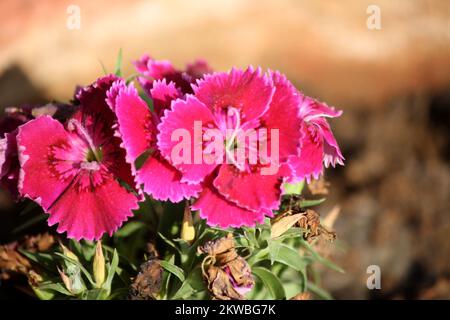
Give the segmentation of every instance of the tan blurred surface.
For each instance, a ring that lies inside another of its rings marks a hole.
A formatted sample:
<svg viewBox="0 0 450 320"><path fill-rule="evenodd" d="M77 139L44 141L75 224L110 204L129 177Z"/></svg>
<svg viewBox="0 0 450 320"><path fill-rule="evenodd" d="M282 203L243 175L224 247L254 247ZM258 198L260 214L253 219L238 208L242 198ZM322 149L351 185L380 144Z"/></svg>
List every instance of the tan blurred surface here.
<svg viewBox="0 0 450 320"><path fill-rule="evenodd" d="M216 69L225 69L234 65L243 66L250 64L280 69L294 79L300 87L337 105L353 105L358 102L377 104L393 96L409 92L435 90L445 87L450 80L450 2L437 0L432 1L386 0L375 1L381 10L381 30L368 30L366 23L368 16L366 9L374 1L362 0L348 0L343 3L325 0L283 1L246 1L238 0L198 1L173 0L169 1L135 0L127 1L72 1L52 0L30 1L24 0L0 1L0 19L2 27L0 33L0 71L13 64L18 64L32 82L38 84L48 96L61 99L71 96L73 84L89 82L102 71L99 60L111 69L119 48L124 48L124 62L134 58L146 51L158 58L171 59L179 65L199 56L207 58ZM81 30L70 30L65 26L68 18L67 7L74 2L81 9ZM132 72L131 65L126 63L127 71Z"/></svg>
<svg viewBox="0 0 450 320"><path fill-rule="evenodd" d="M333 258L348 271L345 275L325 271L323 285L338 298L450 298L450 273L448 235L450 223L450 147L449 140L450 78L450 2L437 0L375 0L381 11L381 30L369 30L366 25L368 5L375 1L361 0L331 1L307 0L263 1L221 0L216 1L182 0L159 1L143 0L119 1L1 0L0 8L0 107L17 103L70 98L76 85L89 83L103 73L100 61L112 71L119 49L123 48L125 72L128 76L134 72L130 61L147 52L158 59L170 59L180 66L198 57L206 58L216 70L224 70L233 66L259 65L285 72L298 88L344 110L343 118L333 121L332 125L346 157L346 167L328 171L331 187L329 202L319 210L324 216L336 203L342 207L341 213L335 224L339 240L347 249L343 252L335 251ZM380 265L382 272L382 291L369 291L366 286L366 267L371 264ZM78 4L81 10L81 30L69 30L66 26L68 4Z"/></svg>

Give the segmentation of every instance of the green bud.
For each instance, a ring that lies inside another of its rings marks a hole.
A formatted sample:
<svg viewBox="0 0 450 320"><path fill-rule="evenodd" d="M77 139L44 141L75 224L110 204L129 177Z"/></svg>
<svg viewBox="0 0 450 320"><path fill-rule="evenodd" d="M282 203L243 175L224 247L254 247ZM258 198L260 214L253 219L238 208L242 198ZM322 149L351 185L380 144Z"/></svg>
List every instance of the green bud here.
<svg viewBox="0 0 450 320"><path fill-rule="evenodd" d="M186 242L191 243L195 238L195 229L193 223L192 214L189 206L187 202L185 207L183 220L181 232L181 239L185 240Z"/></svg>
<svg viewBox="0 0 450 320"><path fill-rule="evenodd" d="M93 269L94 277L96 285L97 288L101 288L103 284L105 281L105 259L103 253L101 242L102 241L98 241L96 245L95 255L94 258L93 265Z"/></svg>

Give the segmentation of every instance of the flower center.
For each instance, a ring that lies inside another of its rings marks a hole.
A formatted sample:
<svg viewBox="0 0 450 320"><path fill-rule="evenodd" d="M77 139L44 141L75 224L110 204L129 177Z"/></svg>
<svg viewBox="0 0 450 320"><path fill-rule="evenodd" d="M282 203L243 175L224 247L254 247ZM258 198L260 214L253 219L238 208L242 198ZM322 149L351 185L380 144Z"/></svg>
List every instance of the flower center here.
<svg viewBox="0 0 450 320"><path fill-rule="evenodd" d="M90 163L91 162L101 162L103 158L103 152L101 147L93 149L89 148L89 149L86 156L86 161Z"/></svg>
<svg viewBox="0 0 450 320"><path fill-rule="evenodd" d="M233 107L229 107L227 111L226 124L227 129L225 143L225 154L227 158L238 170L243 171L245 170L245 163L241 163L241 159L237 159L235 152L239 147L238 139L238 135L242 129L241 128L241 119L239 110Z"/></svg>

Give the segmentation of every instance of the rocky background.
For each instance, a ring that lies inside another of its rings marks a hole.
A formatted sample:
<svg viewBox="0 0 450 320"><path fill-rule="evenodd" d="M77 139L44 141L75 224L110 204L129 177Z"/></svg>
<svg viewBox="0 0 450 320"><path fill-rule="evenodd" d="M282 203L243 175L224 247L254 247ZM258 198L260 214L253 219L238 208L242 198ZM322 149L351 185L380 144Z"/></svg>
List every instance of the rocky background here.
<svg viewBox="0 0 450 320"><path fill-rule="evenodd" d="M344 275L324 270L322 284L335 298L366 299L429 299L450 298L450 165L449 140L450 102L450 2L437 0L370 0L348 0L343 3L330 0L274 1L265 0L169 1L135 0L122 1L2 0L0 4L0 109L13 105L71 99L75 84L87 84L103 73L102 64L111 72L120 47L123 51L126 75L134 72L130 61L147 52L156 58L172 60L180 66L198 57L206 58L215 69L224 70L234 65L243 67L251 64L282 71L303 91L343 110L345 115L331 123L346 158L346 166L326 173L331 184L329 200L318 209L324 217L336 203L341 210L334 226L339 240L330 247L332 258L347 271ZM0 192L0 241L6 242L10 231L19 222L18 209L4 192ZM368 290L366 269L369 265L380 265L382 276L382 290ZM381 30L370 30L367 26L369 4L378 6L381 14ZM67 28L71 4L80 8L80 29Z"/></svg>

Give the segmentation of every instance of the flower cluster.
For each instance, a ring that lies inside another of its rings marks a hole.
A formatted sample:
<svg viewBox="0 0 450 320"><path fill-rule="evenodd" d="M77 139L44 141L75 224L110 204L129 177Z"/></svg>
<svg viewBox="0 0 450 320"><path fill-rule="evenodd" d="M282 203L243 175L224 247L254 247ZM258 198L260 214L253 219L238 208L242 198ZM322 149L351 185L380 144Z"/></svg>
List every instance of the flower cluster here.
<svg viewBox="0 0 450 320"><path fill-rule="evenodd" d="M224 227L254 226L279 208L284 183L318 178L325 167L343 164L343 158L326 118L338 117L342 113L301 93L279 72L269 71L264 73L260 68L233 69L228 72L213 72L206 62L200 60L187 66L185 70L178 70L168 61L159 61L146 56L135 62L141 93L133 83L115 75L103 76L90 85L77 90L72 104L22 108L6 114L2 120L0 135L0 183L19 198L29 198L38 203L49 215L49 225L58 224L57 232L67 232L68 238L83 239L98 239L106 232L111 235L132 213L146 194L157 200L176 202L190 199L192 210L197 210L209 225Z"/></svg>

